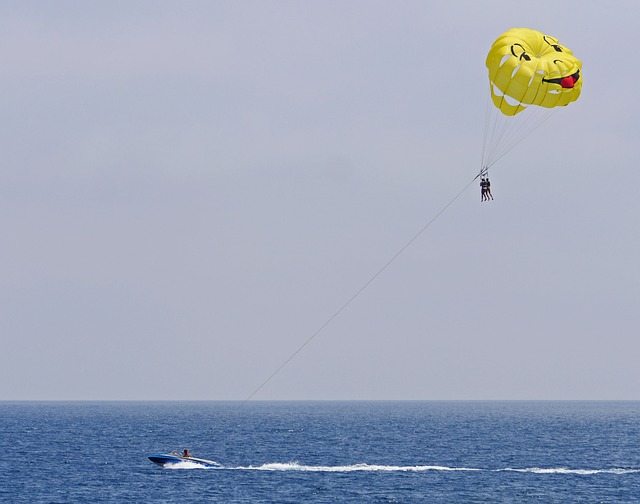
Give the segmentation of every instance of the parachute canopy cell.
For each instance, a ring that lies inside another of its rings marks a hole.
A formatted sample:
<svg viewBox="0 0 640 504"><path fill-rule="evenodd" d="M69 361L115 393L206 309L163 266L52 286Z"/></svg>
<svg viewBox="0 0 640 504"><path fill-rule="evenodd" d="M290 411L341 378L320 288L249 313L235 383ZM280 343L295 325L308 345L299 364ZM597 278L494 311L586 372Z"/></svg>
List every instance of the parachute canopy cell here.
<svg viewBox="0 0 640 504"><path fill-rule="evenodd" d="M571 50L559 43L558 39L535 30L523 28L515 28L503 33L493 44L486 59L493 103L504 115L511 116L518 114L529 105L533 105L551 108L559 106L565 106L579 98L582 85L581 69L583 64L573 54Z"/></svg>

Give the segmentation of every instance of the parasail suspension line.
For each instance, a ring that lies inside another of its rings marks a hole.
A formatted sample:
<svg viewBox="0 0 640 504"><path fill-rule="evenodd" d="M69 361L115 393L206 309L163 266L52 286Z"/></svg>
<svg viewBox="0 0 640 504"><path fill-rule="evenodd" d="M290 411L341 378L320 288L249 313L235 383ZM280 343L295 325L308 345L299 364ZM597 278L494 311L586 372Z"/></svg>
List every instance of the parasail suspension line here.
<svg viewBox="0 0 640 504"><path fill-rule="evenodd" d="M445 205L408 241L381 267L345 302L296 350L265 380L239 405L239 408L246 404L290 362L319 334L335 319L364 291L404 252L451 206L475 181L484 172L482 171L467 184ZM482 168L485 172L487 168Z"/></svg>

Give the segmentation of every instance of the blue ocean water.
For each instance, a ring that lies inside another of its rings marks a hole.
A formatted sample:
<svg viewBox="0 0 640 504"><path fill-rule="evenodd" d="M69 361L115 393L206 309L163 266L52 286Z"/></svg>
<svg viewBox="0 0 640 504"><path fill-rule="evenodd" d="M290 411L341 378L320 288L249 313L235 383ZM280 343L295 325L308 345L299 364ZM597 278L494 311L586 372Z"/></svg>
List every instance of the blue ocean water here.
<svg viewBox="0 0 640 504"><path fill-rule="evenodd" d="M0 402L0 502L54 503L99 502L185 502L302 503L308 502L425 503L600 502L640 502L640 402L251 402L241 406L233 402ZM188 448L193 455L219 462L220 468L202 468L188 462L165 468L151 463L146 455Z"/></svg>

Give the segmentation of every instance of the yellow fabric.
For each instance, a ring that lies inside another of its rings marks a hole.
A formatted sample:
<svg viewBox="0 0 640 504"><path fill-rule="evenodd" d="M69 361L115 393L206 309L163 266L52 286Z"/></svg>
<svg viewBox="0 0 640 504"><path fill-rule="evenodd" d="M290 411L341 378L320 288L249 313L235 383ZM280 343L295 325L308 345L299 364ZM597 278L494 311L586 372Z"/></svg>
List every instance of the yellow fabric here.
<svg viewBox="0 0 640 504"><path fill-rule="evenodd" d="M557 39L535 30L520 28L516 28L507 31L496 40L489 51L486 61L489 75L491 94L494 105L505 115L512 116L524 110L527 105L536 105L550 108L558 106L565 106L578 99L582 88L581 61L574 57L571 50L559 44Z"/></svg>

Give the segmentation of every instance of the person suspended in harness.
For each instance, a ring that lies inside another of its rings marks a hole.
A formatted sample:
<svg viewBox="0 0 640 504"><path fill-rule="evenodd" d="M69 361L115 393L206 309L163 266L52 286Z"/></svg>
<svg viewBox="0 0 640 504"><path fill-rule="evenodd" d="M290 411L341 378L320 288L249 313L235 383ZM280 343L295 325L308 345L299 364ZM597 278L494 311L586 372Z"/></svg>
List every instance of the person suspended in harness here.
<svg viewBox="0 0 640 504"><path fill-rule="evenodd" d="M489 199L493 200L494 199L491 192L491 184L489 179L487 175L484 180L485 180L484 195L485 193L485 201L488 201Z"/></svg>
<svg viewBox="0 0 640 504"><path fill-rule="evenodd" d="M490 186L491 186L488 175L488 171L484 167L480 174L481 176L481 180L480 184L481 190L481 201L488 201L489 199L494 200L492 195Z"/></svg>

